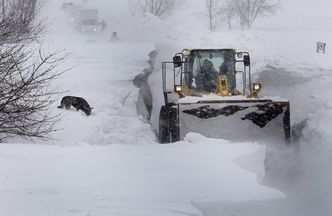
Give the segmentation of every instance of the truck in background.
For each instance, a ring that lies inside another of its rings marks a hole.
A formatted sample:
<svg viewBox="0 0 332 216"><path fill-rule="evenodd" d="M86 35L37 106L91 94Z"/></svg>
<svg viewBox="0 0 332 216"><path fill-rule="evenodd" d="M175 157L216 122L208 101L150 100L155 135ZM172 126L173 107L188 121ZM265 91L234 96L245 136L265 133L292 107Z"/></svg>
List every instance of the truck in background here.
<svg viewBox="0 0 332 216"><path fill-rule="evenodd" d="M98 10L96 9L83 9L79 8L77 12L77 16L76 23L77 27L80 32L97 32L98 30Z"/></svg>
<svg viewBox="0 0 332 216"><path fill-rule="evenodd" d="M71 3L63 3L62 8L65 12L75 27L81 32L97 32L98 30L98 10L96 9L91 9L82 7L84 6L79 5L75 5Z"/></svg>

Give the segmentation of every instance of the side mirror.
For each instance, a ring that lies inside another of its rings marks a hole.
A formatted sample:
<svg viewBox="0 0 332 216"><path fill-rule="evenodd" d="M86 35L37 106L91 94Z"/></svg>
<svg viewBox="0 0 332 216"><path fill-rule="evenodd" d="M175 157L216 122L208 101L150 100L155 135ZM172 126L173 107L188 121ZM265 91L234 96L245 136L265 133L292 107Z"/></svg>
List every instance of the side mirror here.
<svg viewBox="0 0 332 216"><path fill-rule="evenodd" d="M243 58L244 66L250 66L250 56L248 55L244 55Z"/></svg>
<svg viewBox="0 0 332 216"><path fill-rule="evenodd" d="M174 67L181 67L183 62L182 63L182 58L179 56L175 56L174 55L173 60Z"/></svg>

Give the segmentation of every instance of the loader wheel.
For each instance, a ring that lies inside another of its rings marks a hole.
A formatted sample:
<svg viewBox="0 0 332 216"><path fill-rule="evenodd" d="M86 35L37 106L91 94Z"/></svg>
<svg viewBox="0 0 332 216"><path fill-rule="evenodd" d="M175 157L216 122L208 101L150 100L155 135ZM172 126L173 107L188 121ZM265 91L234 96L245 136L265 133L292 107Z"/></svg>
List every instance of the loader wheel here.
<svg viewBox="0 0 332 216"><path fill-rule="evenodd" d="M284 114L283 121L284 127L285 139L287 144L290 144L291 142L291 134L290 117L290 106L288 105Z"/></svg>
<svg viewBox="0 0 332 216"><path fill-rule="evenodd" d="M168 119L169 119L168 109L164 106L162 106L160 111L159 120L159 139L160 143L169 143L170 141L169 123Z"/></svg>
<svg viewBox="0 0 332 216"><path fill-rule="evenodd" d="M179 130L178 118L177 109L170 106L162 106L160 111L159 120L159 139L160 143L169 143L179 141L180 137Z"/></svg>

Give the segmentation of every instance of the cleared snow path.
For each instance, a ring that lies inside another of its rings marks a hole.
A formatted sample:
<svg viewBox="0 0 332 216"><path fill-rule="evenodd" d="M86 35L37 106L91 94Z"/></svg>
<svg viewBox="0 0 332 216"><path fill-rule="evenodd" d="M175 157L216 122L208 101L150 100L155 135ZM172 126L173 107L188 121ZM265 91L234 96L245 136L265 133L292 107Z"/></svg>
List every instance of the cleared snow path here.
<svg viewBox="0 0 332 216"><path fill-rule="evenodd" d="M73 108L69 111L55 108L55 112L61 112L63 115L63 120L59 126L65 129L54 134L54 137L60 141L56 144L67 145L74 145L81 143L97 144L97 145L118 143L125 144L137 144L149 142L155 139L149 125L137 118L135 101L136 101L138 90L132 83L133 78L138 74L147 66L148 54L154 47L149 44L128 44L122 43L114 44L104 41L96 36L63 36L57 35L54 40L54 44L58 44L66 49L70 54L69 59L66 63L65 67L73 67L70 71L66 72L60 84L63 89L70 91L64 95L71 95L85 98L93 108L92 115L88 117L82 112L78 112Z"/></svg>

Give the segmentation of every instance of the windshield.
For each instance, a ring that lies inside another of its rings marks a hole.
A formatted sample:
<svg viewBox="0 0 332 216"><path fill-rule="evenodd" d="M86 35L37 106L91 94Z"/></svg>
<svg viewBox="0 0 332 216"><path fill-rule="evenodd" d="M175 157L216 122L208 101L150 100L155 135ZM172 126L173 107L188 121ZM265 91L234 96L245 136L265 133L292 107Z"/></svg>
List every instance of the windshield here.
<svg viewBox="0 0 332 216"><path fill-rule="evenodd" d="M201 90L211 92L215 90L218 75L227 75L229 83L231 92L235 91L236 87L235 68L235 50L195 50L191 52L189 62L190 60L189 72L186 79L187 85L188 85L197 90Z"/></svg>

